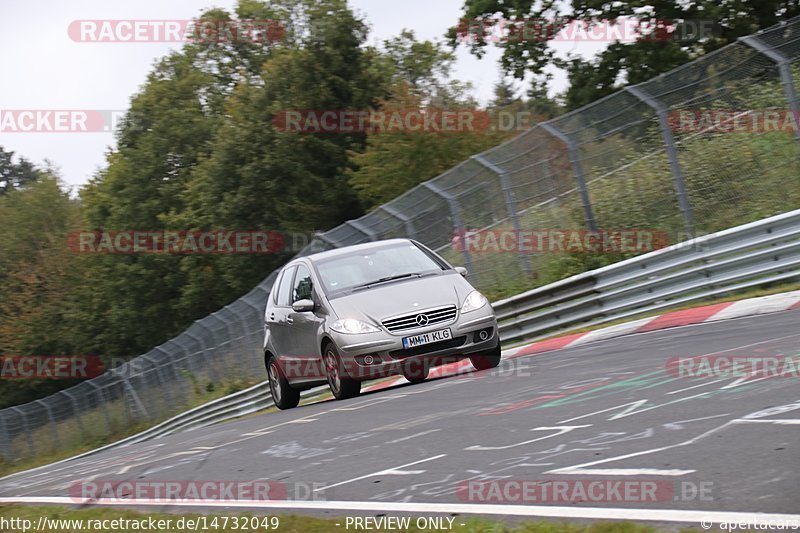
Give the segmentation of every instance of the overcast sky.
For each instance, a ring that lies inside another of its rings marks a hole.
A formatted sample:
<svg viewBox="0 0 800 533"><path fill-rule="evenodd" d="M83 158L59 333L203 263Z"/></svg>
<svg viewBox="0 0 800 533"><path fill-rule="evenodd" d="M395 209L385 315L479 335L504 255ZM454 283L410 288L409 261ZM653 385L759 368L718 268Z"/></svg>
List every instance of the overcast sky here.
<svg viewBox="0 0 800 533"><path fill-rule="evenodd" d="M89 43L72 41L66 32L71 21L88 19L159 20L191 19L208 7L233 8L236 0L37 0L1 0L0 5L0 48L3 52L4 81L0 85L0 110L49 109L127 110L131 97L144 81L154 62L181 43ZM82 185L105 163L104 154L115 143L112 133L16 133L0 132L0 146L41 164L46 158L55 164L67 185ZM413 29L419 39L442 39L445 31L459 19L464 0L350 0L351 7L365 16L372 29L370 42L378 42L396 35L404 28ZM499 80L498 51L492 48L482 61L470 55L464 47L459 47L454 77L472 82L479 100L485 103L492 95L494 84ZM555 82L556 89L563 89L564 81L562 77ZM573 44L561 50L582 51Z"/></svg>

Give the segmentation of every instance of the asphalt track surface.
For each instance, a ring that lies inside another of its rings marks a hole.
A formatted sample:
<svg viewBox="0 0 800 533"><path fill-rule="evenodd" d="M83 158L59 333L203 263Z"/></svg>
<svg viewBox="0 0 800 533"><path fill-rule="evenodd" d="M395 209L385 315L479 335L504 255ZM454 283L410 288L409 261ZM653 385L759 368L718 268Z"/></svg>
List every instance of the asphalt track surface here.
<svg viewBox="0 0 800 533"><path fill-rule="evenodd" d="M673 375L665 369L669 358L704 355L741 356L797 355L800 351L800 310L638 334L535 355L507 358L496 370L470 373L368 393L347 401L322 401L288 411L272 412L101 453L0 479L0 497L71 496L70 488L89 481L272 480L281 484L289 499L302 500L291 512L344 517L361 509L367 514L385 504L397 514L406 507L390 507L387 502L402 503L420 512L449 504L567 507L578 517L591 517L580 508L663 510L678 516L682 510L800 514L800 389L797 378L689 378ZM623 496L624 501L563 501L564 494L541 501L511 490L515 482L568 481L569 493L591 481L656 482L656 494ZM349 510L303 508L303 500L362 503ZM230 507L208 504L218 512Z"/></svg>

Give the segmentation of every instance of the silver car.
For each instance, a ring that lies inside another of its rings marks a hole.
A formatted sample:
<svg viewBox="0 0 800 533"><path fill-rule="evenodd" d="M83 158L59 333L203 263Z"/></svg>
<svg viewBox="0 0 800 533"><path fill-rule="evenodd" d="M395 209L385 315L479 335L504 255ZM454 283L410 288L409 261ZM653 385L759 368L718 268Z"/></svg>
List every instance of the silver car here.
<svg viewBox="0 0 800 533"><path fill-rule="evenodd" d="M364 380L402 374L411 382L425 381L431 367L469 357L478 371L493 368L500 363L501 351L495 314L487 299L465 279L466 269L452 266L440 256L420 243L406 239L394 239L347 247L295 259L282 269L269 296L265 314L264 356L274 403L283 410L298 405L301 391L327 382L335 398L342 399L358 396Z"/></svg>

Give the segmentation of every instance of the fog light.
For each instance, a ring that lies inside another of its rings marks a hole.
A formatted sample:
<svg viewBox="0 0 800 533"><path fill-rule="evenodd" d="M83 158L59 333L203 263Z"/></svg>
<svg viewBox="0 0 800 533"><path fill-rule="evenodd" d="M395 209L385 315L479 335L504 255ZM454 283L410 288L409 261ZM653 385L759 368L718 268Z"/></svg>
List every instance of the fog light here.
<svg viewBox="0 0 800 533"><path fill-rule="evenodd" d="M490 327L491 328L486 328L481 330L474 333L474 342L483 342L489 339L492 335L494 330Z"/></svg>

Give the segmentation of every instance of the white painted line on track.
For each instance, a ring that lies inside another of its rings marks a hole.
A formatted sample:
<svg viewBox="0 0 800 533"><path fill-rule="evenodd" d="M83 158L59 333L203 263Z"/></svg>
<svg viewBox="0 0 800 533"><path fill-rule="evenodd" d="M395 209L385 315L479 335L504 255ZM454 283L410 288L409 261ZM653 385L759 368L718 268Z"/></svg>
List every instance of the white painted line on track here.
<svg viewBox="0 0 800 533"><path fill-rule="evenodd" d="M399 469L439 459L446 456L448 454L442 454L395 467L361 476L348 480L317 488L313 491L316 492L321 491L368 478L381 475L407 475L423 473L426 471L424 470L416 470L404 471Z"/></svg>
<svg viewBox="0 0 800 533"><path fill-rule="evenodd" d="M738 419L731 422L736 424L757 423L765 423L779 425L800 425L800 419Z"/></svg>
<svg viewBox="0 0 800 533"><path fill-rule="evenodd" d="M665 394L670 395L675 394L689 390L690 390L723 381L725 379L717 379L710 381L706 381L702 383L685 388L673 391L668 392Z"/></svg>
<svg viewBox="0 0 800 533"><path fill-rule="evenodd" d="M441 431L441 429L434 429L425 431L415 434L403 437L386 442L386 444L393 444L405 441L417 437L436 432Z"/></svg>
<svg viewBox="0 0 800 533"><path fill-rule="evenodd" d="M695 472L695 470L663 469L641 468L596 469L591 469L571 468L571 469L558 472L561 474L578 475L622 476L681 476Z"/></svg>
<svg viewBox="0 0 800 533"><path fill-rule="evenodd" d="M800 521L800 514L791 514L664 509L606 508L571 506L538 506L498 504L481 504L350 501L210 501L198 500L174 502L166 502L162 500L141 500L131 501L109 500L94 500L64 497L0 497L0 504L17 503L51 505L71 505L185 507L210 507L256 509L321 510L371 512L377 511L428 514L464 514L497 515L548 518L655 521L660 522L731 523L757 525L770 521Z"/></svg>

